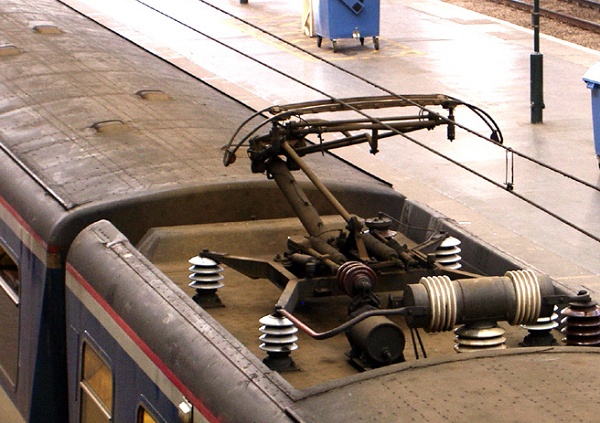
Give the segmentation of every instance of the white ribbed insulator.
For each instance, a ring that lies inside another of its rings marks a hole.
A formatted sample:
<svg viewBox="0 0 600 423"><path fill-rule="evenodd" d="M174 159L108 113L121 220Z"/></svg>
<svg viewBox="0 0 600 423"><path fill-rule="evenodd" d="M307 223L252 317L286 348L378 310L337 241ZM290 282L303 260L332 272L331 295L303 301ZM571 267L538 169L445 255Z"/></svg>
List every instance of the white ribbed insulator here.
<svg viewBox="0 0 600 423"><path fill-rule="evenodd" d="M555 312L549 317L542 317L538 318L536 322L532 324L525 325L524 324L520 326L526 329L531 332L545 331L549 331L558 327L559 326L558 319L558 314ZM556 311L557 307L555 305L555 311Z"/></svg>
<svg viewBox="0 0 600 423"><path fill-rule="evenodd" d="M188 278L193 281L188 285L191 287L198 290L215 290L224 286L220 281L224 278L220 273L224 270L213 260L205 257L195 256L190 259L189 263L193 265L188 269L191 273Z"/></svg>
<svg viewBox="0 0 600 423"><path fill-rule="evenodd" d="M460 244L461 246L461 241L459 239L449 236L443 240L435 252L436 257L435 261L440 265L450 269L456 270L462 267L461 261L461 257L459 254L461 251Z"/></svg>
<svg viewBox="0 0 600 423"><path fill-rule="evenodd" d="M505 331L494 322L475 322L463 325L455 329L454 333L456 334L455 340L456 342L454 348L458 353L479 351L491 349L505 349L506 338L504 337Z"/></svg>
<svg viewBox="0 0 600 423"><path fill-rule="evenodd" d="M267 315L261 318L259 321L262 325L259 330L262 334L259 339L262 342L259 348L268 353L288 353L298 348L298 346L295 342L299 339L296 335L298 330L289 319L282 316Z"/></svg>
<svg viewBox="0 0 600 423"><path fill-rule="evenodd" d="M541 309L541 294L537 276L533 271L527 270L507 271L505 275L512 281L515 291L516 300L515 309L515 314L513 320L509 322L511 325L532 324L536 322L539 317Z"/></svg>
<svg viewBox="0 0 600 423"><path fill-rule="evenodd" d="M554 310L555 312L549 317L539 317L535 323L526 325L521 325L521 327L528 330L528 334L524 337L523 341L519 343L519 346L527 347L540 346L549 346L556 345L557 341L551 333L553 329L557 328L559 324L558 321L557 307L555 305Z"/></svg>
<svg viewBox="0 0 600 423"><path fill-rule="evenodd" d="M425 330L432 332L447 331L452 330L456 324L457 316L457 300L453 285L449 277L445 275L443 276L422 277L419 283L426 287L431 303L431 318L429 327Z"/></svg>

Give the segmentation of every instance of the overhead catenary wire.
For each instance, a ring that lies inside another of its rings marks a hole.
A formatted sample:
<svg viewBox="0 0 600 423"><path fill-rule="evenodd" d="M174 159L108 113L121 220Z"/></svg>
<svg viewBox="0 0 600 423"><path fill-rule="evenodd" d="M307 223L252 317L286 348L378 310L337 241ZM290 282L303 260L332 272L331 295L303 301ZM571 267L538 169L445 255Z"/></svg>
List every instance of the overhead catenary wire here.
<svg viewBox="0 0 600 423"><path fill-rule="evenodd" d="M496 182L489 177L430 147L407 134L396 131L399 135L419 146L493 185L502 189L586 236L600 243L600 238L532 200L516 192L513 186ZM142 0L134 0L140 4L200 35L266 68L324 96L345 106L363 116L376 122L382 123L375 118L347 104L331 95L272 66L259 60L255 57L240 50L162 11ZM196 0L203 4L216 10L274 39L332 67L369 85L400 99L405 99L405 97L390 90L292 43L272 33L205 0ZM456 122L451 122L456 126L505 150L510 150L510 154L520 157L548 170L558 174L596 191L600 191L600 188L525 154L503 145L496 140L482 135ZM413 105L437 116L442 120L449 121L449 119L418 104ZM475 110L483 112L471 105L467 105ZM397 131L390 126L390 130Z"/></svg>
<svg viewBox="0 0 600 423"><path fill-rule="evenodd" d="M305 54L355 78L380 90L396 97L410 101L405 97L369 80L362 76L346 69L324 58L298 46L254 24L204 0L196 0L228 16L289 46L300 51ZM600 187L595 186L583 180L544 163L524 153L522 153L510 148L512 154L518 156L556 173L573 180L595 190L600 191ZM263 65L276 72L293 80L326 96L331 99L335 98L313 87L259 61L253 57L249 57L254 61ZM467 131L484 139L492 142L500 148L509 149L509 147L504 146L494 140L477 133L464 126L457 122L453 123L462 129ZM473 110L483 114L491 119L487 113L473 105L464 104ZM437 112L423 108L424 110L437 115ZM441 119L448 120L444 116L438 115ZM142 0L135 0L139 2L146 5ZM190 29L194 30L194 28L186 25ZM418 107L422 107L417 104L412 104ZM161 12L153 8L153 9L162 14ZM170 19L175 19L169 16Z"/></svg>
<svg viewBox="0 0 600 423"><path fill-rule="evenodd" d="M288 41L205 0L196 0L250 27L267 35L284 44L300 51L305 54L355 78L371 86L405 101L412 103L407 97L392 91L363 77ZM241 55L291 80L342 104L347 105L333 96L255 58L201 31L196 28L161 11L142 0L134 0L167 18L172 20ZM509 149L512 154L530 161L538 165L600 192L600 188L583 180L544 163L526 154L505 146L496 140L482 135L457 122L451 122L456 126L485 140L490 141L495 145L506 150ZM481 116L484 116L493 121L487 113L475 106L467 103L462 103ZM433 114L446 121L449 119L414 102L414 106ZM397 133L411 141L416 142L412 137L405 134ZM350 107L364 116L377 121L377 119ZM431 152L445 158L443 154L436 151Z"/></svg>

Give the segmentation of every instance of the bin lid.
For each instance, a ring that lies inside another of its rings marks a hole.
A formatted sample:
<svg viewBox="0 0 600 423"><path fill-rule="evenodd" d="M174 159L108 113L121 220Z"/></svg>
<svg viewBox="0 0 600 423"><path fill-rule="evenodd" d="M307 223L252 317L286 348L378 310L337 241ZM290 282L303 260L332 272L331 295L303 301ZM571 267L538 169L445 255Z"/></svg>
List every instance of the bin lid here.
<svg viewBox="0 0 600 423"><path fill-rule="evenodd" d="M593 65L587 70L583 76L583 80L587 83L588 88L595 88L595 86L600 86L600 62Z"/></svg>

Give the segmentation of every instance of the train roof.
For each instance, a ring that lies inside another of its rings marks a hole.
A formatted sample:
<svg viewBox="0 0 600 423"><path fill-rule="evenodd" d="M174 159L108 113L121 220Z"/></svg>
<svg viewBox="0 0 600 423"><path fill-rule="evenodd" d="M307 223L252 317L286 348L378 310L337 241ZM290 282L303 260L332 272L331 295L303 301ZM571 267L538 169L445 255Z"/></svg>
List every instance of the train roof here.
<svg viewBox="0 0 600 423"><path fill-rule="evenodd" d="M285 409L279 414L309 421L356 421L405 419L417 421L504 420L490 413L505 405L519 421L521 408L527 416L558 418L575 414L564 405L566 394L577 404L584 404L598 370L597 357L591 350L553 347L446 357L454 348L454 334L446 333L439 354L422 361L400 362L374 370L347 360L348 344L341 336L321 344L300 334L300 349L293 355L300 369L284 374L266 367L258 336L260 319L270 314L282 293L266 279L252 280L230 267L224 270L225 284L219 295L225 306L207 311L194 300L195 288L189 284L189 259L205 248L242 254L250 251L265 260L280 252L290 233L304 233L283 201L273 182L249 172L249 161L242 156L236 166L222 167L222 146L251 111L243 105L67 9L55 1L41 0L30 10L15 9L0 16L0 38L7 41L0 49L0 145L3 165L0 169L0 201L4 201L47 242L68 246L79 230L100 219L79 234L69 253L67 287L100 314L114 309L122 328L127 324L180 381L214 409L227 409L227 401L242 401L231 421L250 420L249 412L266 413L262 406ZM333 185L336 196L358 208L352 212L370 217L382 209L410 222L409 230L449 227L446 219L409 202L384 183L328 155L310 157L311 167ZM317 289L294 311L314 327L324 330L345 322L349 300ZM496 267L519 266L501 253L475 241L463 232L465 257L470 269L485 266L486 273L495 275ZM399 233L399 247L420 242ZM572 377L568 394L560 389L565 373ZM413 339L414 353L407 349L407 359L417 355L417 344ZM322 203L314 202L320 211L329 211ZM585 413L595 413L593 407L586 407ZM94 306L101 299L104 309Z"/></svg>
<svg viewBox="0 0 600 423"><path fill-rule="evenodd" d="M270 421L323 422L358 421L450 421L487 421L491 422L563 420L575 416L582 421L592 421L597 413L594 407L585 406L594 395L594 383L599 373L597 348L552 346L517 348L526 329L505 326L508 348L456 354L452 347L455 333L435 333L425 339L428 357L415 357L408 345L405 351L407 361L373 369L357 369L347 357L348 348L343 335L320 342L298 332L298 349L291 352L297 369L272 370L266 366L266 353L259 348L259 318L270 311L280 292L266 280L249 280L230 268L223 269L225 287L218 291L224 307L201 308L191 299L193 291L188 285L187 257L201 242L221 248L244 249L264 257L281 243L273 242L298 229L288 218L276 223L266 222L241 223L157 229L158 233L138 248L133 247L109 222L101 221L85 229L77 238L69 254L70 271L97 292L104 308L112 308L147 345L198 398L201 403L216 410L223 421L254 421L268 415ZM347 304L342 298L327 297L308 301L295 312L313 327L325 328L338 324ZM72 281L71 285L81 299L87 297ZM163 322L162 331L157 331L155 322ZM236 406L226 402L234 397Z"/></svg>
<svg viewBox="0 0 600 423"><path fill-rule="evenodd" d="M55 209L50 217L36 219L46 221L48 228L56 225L61 215L93 209L87 223L102 217L111 217L101 212L119 204L148 201L140 198L168 196L174 208L182 208L181 198L199 197L198 187L221 186L239 182L265 184L264 176L250 174L248 162L225 168L222 163L222 148L239 124L253 112L247 107L76 13L65 13L68 9L57 2L44 1L34 11L20 10L0 16L0 124L0 153L6 156L2 170L2 194L6 199L19 197L25 192L32 192L26 179L41 192L36 196L28 195L10 203L22 213L32 213L32 208L41 201L55 203L38 209L45 210ZM329 156L314 155L310 162L324 177L362 186L385 187L381 182ZM134 238L144 232L140 230L127 233ZM47 228L37 228L41 232L50 232Z"/></svg>
<svg viewBox="0 0 600 423"><path fill-rule="evenodd" d="M238 123L250 113L247 108L106 30L74 14L50 17L60 34L47 34L36 32L36 23L29 20L26 14L3 18L4 36L20 51L17 55L2 57L2 99L2 144L33 174L52 190L71 208L89 202L151 190L166 189L183 184L234 177L236 172L225 172L219 159L219 150Z"/></svg>

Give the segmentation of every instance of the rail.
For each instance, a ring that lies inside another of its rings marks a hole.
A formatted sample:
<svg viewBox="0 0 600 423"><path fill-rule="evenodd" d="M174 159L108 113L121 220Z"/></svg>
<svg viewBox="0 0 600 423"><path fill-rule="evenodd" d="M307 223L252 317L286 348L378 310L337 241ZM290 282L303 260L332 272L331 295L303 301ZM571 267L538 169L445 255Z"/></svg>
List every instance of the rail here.
<svg viewBox="0 0 600 423"><path fill-rule="evenodd" d="M540 15L544 17L550 18L578 28L587 30L596 33L600 33L600 23L598 23L570 15L557 11L551 10L540 6ZM488 0L495 3L507 5L516 9L531 13L533 9L533 4L520 0ZM589 0L574 0L574 2L596 10L600 10L600 3Z"/></svg>

